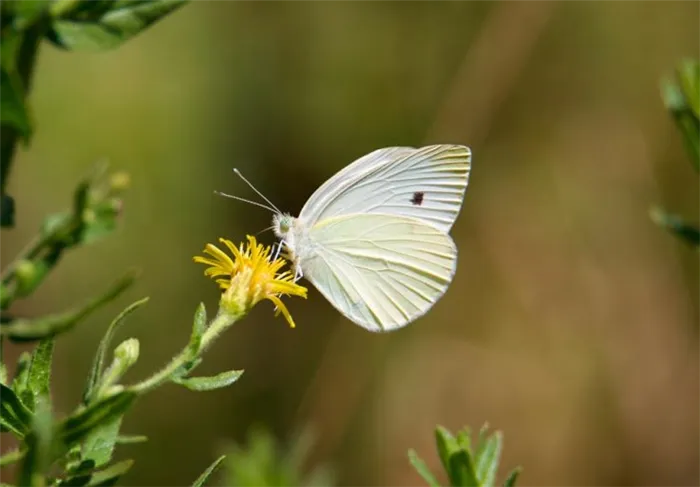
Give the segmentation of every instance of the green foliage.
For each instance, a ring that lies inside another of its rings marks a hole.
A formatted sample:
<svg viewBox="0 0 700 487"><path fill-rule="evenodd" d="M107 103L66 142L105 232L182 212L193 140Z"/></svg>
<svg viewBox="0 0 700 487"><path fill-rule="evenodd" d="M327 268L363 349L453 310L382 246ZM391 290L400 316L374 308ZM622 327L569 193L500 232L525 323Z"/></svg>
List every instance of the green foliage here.
<svg viewBox="0 0 700 487"><path fill-rule="evenodd" d="M244 370L231 370L215 375L217 376L207 377L175 378L173 381L193 391L206 391L213 390L228 386L233 383L243 374Z"/></svg>
<svg viewBox="0 0 700 487"><path fill-rule="evenodd" d="M192 485L195 487L203 487L206 483L209 478L212 474L218 467L225 458L225 455L222 455L209 466L195 481Z"/></svg>
<svg viewBox="0 0 700 487"><path fill-rule="evenodd" d="M31 135L32 127L28 110L24 102L25 95L21 80L16 71L8 71L3 68L0 72L0 86L2 109L0 113L1 117L0 122L5 126L15 129L23 138L27 138ZM3 51L2 55L5 55Z"/></svg>
<svg viewBox="0 0 700 487"><path fill-rule="evenodd" d="M77 50L98 51L115 48L144 30L155 22L184 5L185 0L163 0L145 1L141 0L121 1L90 1L75 2L57 17L51 26L48 37L57 46L70 50Z"/></svg>
<svg viewBox="0 0 700 487"><path fill-rule="evenodd" d="M145 441L146 437L120 435L123 416L140 396L166 383L176 382L194 390L207 390L227 386L239 378L243 371L230 371L211 377L187 378L188 374L202 361L201 354L223 330L234 322L228 317L220 314L208 324L203 304L197 310L190 342L168 365L142 382L128 387L119 383L125 372L139 359L139 341L134 338L125 339L114 349L111 362L107 365L107 358L114 335L132 313L147 302L147 298L133 303L112 321L99 345L87 379L82 401L72 413L60 418L51 411L50 388L54 340L92 312L118 296L134 282L138 272L130 270L99 296L64 312L29 318L15 318L4 313L0 330L0 359L5 337L15 341L38 341L32 353L22 353L10 382L5 363L0 361L0 429L16 436L20 446L0 457L0 466L19 464L17 481L20 485L97 486L113 485L134 465L132 460L111 463L116 446ZM184 4L184 0L31 0L7 0L0 4L2 25L0 61L2 145L1 164L2 227L12 227L15 222L14 200L5 190L17 143L21 139L27 144L36 129L27 98L36 55L42 40L46 39L68 50L113 48L123 43ZM37 237L2 271L0 286L0 307L5 313L16 300L30 296L39 288L67 250L94 242L110 234L120 221L123 206L122 195L128 184L128 177L120 173L108 173L105 164L101 164L75 188L71 209L47 216ZM202 485L221 461L222 456L194 484Z"/></svg>
<svg viewBox="0 0 700 487"><path fill-rule="evenodd" d="M268 431L258 428L253 428L249 433L247 446L233 445L226 449L227 457L225 462L221 485L242 487L313 486L328 486L333 484L333 478L329 469L323 466L319 466L306 473L303 468L314 439L309 431L302 432L288 448L283 448Z"/></svg>
<svg viewBox="0 0 700 487"><path fill-rule="evenodd" d="M674 80L662 80L662 96L667 109L673 117L679 130L693 166L696 172L700 172L700 63L696 60L685 60L676 68L676 76ZM700 228L696 225L690 223L680 216L670 213L659 207L653 207L650 211L650 216L654 222L696 249L700 250Z"/></svg>
<svg viewBox="0 0 700 487"><path fill-rule="evenodd" d="M101 294L65 311L31 318L14 317L6 313L16 301L31 296L45 281L67 251L76 251L111 234L120 222L128 178L125 174L108 172L105 164L100 164L75 187L69 209L47 215L36 237L3 269L0 278L0 309L3 313L0 329L0 431L14 435L19 446L0 457L0 466L15 465L19 486L104 486L116 484L133 466L134 460L112 461L117 447L147 440L144 436L121 434L123 419L139 397L171 382L195 391L208 391L228 386L240 378L243 370L231 370L209 377L190 377L190 373L202 362L205 350L236 320L221 312L209 321L203 303L196 309L189 341L164 367L136 384L121 384L124 375L139 359L140 345L136 338L128 338L115 347L108 364L108 357L115 335L132 313L147 303L147 297L126 307L107 327L88 372L82 400L69 414L56 414L51 408L51 374L55 340L97 309L121 295L136 280L137 271L128 271ZM0 34L0 138L0 223L4 229L15 225L15 199L5 192L18 143L28 147L37 128L29 97L35 62L44 39L68 51L98 51L116 48L184 5L185 0L6 0L0 3L2 27ZM313 486L332 484L328 471L321 467L306 473L302 467L311 444L308 434L301 435L289 449L280 449L269 434L257 430L251 434L248 450L233 446L229 457L221 456L192 484L196 487L204 486L219 466L223 466L226 485L280 486L285 485ZM439 429L438 446L452 485L494 485L501 447L501 434L481 438L473 457L468 432L452 438L448 431ZM21 354L11 381L1 355L6 338L13 341L37 341L32 352ZM411 462L430 485L439 485L422 460L410 451ZM513 485L518 472L514 470L504 485Z"/></svg>
<svg viewBox="0 0 700 487"><path fill-rule="evenodd" d="M476 445L472 445L471 431L467 428L459 431L456 437L444 427L438 426L435 433L438 454L451 486L476 487L491 487L495 485L502 447L502 434L498 431L492 434L487 434L488 425L484 425L481 429L476 440ZM409 450L408 454L409 460L422 478L432 487L440 486L438 479L414 450ZM507 487L513 487L520 471L519 467L511 472L503 485Z"/></svg>

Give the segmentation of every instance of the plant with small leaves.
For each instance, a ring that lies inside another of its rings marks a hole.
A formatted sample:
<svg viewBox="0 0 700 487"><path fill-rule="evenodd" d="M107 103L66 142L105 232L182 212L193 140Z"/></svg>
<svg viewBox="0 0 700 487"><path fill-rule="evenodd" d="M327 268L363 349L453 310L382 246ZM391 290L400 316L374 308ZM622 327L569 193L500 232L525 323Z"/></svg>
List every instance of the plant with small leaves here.
<svg viewBox="0 0 700 487"><path fill-rule="evenodd" d="M225 449L226 458L222 466L221 485L243 487L266 487L289 486L309 487L333 485L333 476L331 470L326 466L322 465L311 468L308 472L303 469L310 450L313 445L314 438L309 429L303 431L287 446L281 445L268 430L260 427L253 427L248 433L248 440L246 445L232 445Z"/></svg>
<svg viewBox="0 0 700 487"><path fill-rule="evenodd" d="M486 423L481 429L476 440L476 444L472 445L471 433L469 428L465 428L457 433L456 437L444 427L438 426L435 431L438 454L451 486L472 487L491 487L496 485L496 477L499 465L503 439L500 431L487 435L488 426ZM424 461L417 454L414 450L409 450L408 455L410 462L425 481L432 487L437 487L441 485L437 478L429 469ZM505 487L510 487L514 486L521 469L517 467L508 476L503 485Z"/></svg>
<svg viewBox="0 0 700 487"><path fill-rule="evenodd" d="M677 67L674 80L665 79L662 83L662 96L667 109L673 117L680 132L692 165L696 172L700 172L700 63L696 60L686 60ZM653 221L696 249L700 250L700 228L696 225L689 223L682 217L669 213L657 206L653 206L650 211L650 215Z"/></svg>
<svg viewBox="0 0 700 487"><path fill-rule="evenodd" d="M4 228L14 226L14 200L5 190L18 142L28 145L35 130L32 112L28 98L36 60L42 41L46 40L66 50L104 50L116 48L185 4L186 0L7 0L0 3L0 90L2 94L0 101L1 142L0 161L0 222Z"/></svg>
<svg viewBox="0 0 700 487"><path fill-rule="evenodd" d="M217 314L209 321L203 303L195 311L190 339L180 352L167 365L144 380L131 385L120 384L122 377L138 360L140 349L138 339L128 338L115 347L108 364L108 353L115 333L130 315L148 302L145 298L130 305L112 321L99 345L88 376L81 404L65 418L55 418L50 409L50 378L54 339L52 335L44 336L32 353L21 356L14 379L9 383L4 369L1 395L0 424L2 431L12 433L20 442L20 448L0 458L1 465L21 462L20 475L21 485L102 485L106 482L114 482L132 466L132 460L110 464L116 445L144 439L120 436L122 417L140 396L168 383L174 383L196 391L208 391L228 386L240 378L243 370L232 370L208 377L192 377L188 375L203 361L203 354L224 331L247 315L251 308L264 299L272 300L292 325L292 319L279 297L285 294L305 297L308 290L294 283L290 270L281 271L285 260L271 257L271 248L259 244L250 236L247 245L234 246L230 241L224 241L233 254L233 259L211 245L206 248L217 258L198 257L194 259L210 266L204 273L216 279L223 290ZM203 485L221 459L196 481L194 485ZM51 465L60 465L60 474L52 475Z"/></svg>

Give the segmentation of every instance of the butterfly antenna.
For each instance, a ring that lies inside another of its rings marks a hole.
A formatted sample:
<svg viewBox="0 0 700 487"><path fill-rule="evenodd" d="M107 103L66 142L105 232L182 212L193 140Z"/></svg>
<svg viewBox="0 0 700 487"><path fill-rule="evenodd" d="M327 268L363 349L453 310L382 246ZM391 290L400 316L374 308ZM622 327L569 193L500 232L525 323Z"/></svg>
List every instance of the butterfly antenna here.
<svg viewBox="0 0 700 487"><path fill-rule="evenodd" d="M267 231L273 230L274 229L274 225L263 229L255 234L256 237L263 233Z"/></svg>
<svg viewBox="0 0 700 487"><path fill-rule="evenodd" d="M236 167L232 170L257 194L267 203L279 214L282 212L268 199L249 182Z"/></svg>
<svg viewBox="0 0 700 487"><path fill-rule="evenodd" d="M214 193L219 195L237 200L243 202L256 206L263 208L273 213L280 213L276 208L272 208L262 204L261 203L246 199L236 196L228 194L218 191L214 191Z"/></svg>

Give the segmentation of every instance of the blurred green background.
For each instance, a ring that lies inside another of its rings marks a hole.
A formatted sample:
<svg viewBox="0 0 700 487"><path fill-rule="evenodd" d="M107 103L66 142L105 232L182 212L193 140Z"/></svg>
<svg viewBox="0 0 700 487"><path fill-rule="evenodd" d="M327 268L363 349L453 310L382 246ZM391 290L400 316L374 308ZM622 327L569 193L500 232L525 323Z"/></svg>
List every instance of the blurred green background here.
<svg viewBox="0 0 700 487"><path fill-rule="evenodd" d="M32 316L68 307L101 289L131 264L144 269L143 279L123 297L56 342L55 408L68 413L79 400L96 345L110 319L128 303L146 294L153 299L119 333L141 339L141 359L127 379L138 380L166 362L187 341L195 306L203 300L213 313L219 292L190 258L221 236L238 242L270 225L270 213L213 194L214 189L252 198L253 194L230 170L236 166L280 208L296 214L310 194L341 167L378 147L445 142L471 145L474 154L471 180L463 210L452 231L461 255L452 288L428 315L400 332L372 335L346 321L314 290L307 300L287 300L298 327L291 331L266 302L224 336L206 356L201 374L243 367L247 373L233 387L197 394L173 385L144 397L126 417L124 432L149 435L150 442L119 449L138 463L123 483L130 485L184 485L192 482L230 440L242 441L251 426L263 424L284 440L308 424L318 435L311 462L331 463L342 485L414 485L423 483L407 462L406 450L413 446L436 471L433 430L438 423L454 429L487 421L506 435L502 472L520 463L524 485L699 485L698 254L650 222L647 209L654 203L698 221L698 181L659 95L659 82L684 57L699 57L698 2L195 2L186 6L115 51L92 54L63 52L45 44L40 53L31 100L38 128L31 147L16 159L8 191L17 198L17 229L3 233L1 257L7 263L35 232L46 214L69 205L73 186L103 156L133 176L122 226L115 236L69 254L38 293L13 307L16 313ZM25 347L11 345L8 363ZM269 231L259 238L271 244Z"/></svg>

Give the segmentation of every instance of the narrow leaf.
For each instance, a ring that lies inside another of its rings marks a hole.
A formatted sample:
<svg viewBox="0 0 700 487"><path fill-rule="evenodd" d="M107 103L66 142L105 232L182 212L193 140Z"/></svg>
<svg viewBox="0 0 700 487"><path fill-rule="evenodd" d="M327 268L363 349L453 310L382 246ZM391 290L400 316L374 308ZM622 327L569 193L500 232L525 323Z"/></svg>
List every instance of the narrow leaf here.
<svg viewBox="0 0 700 487"><path fill-rule="evenodd" d="M144 435L119 435L116 440L116 444L121 445L141 443L148 441L148 437Z"/></svg>
<svg viewBox="0 0 700 487"><path fill-rule="evenodd" d="M207 391L225 387L233 383L243 374L244 370L230 370L232 371L223 372L215 376L207 377L181 378L175 378L174 381L179 384L191 390L198 391Z"/></svg>
<svg viewBox="0 0 700 487"><path fill-rule="evenodd" d="M33 417L31 432L26 436L24 440L27 450L20 468L19 485L24 486L39 486L43 487L46 483L45 478L45 473L50 463L51 459L52 426L53 420L48 397L44 396L37 397L37 404L35 413Z"/></svg>
<svg viewBox="0 0 700 487"><path fill-rule="evenodd" d="M211 475L225 458L225 455L222 455L209 466L195 481L192 485L195 487L203 487L208 479Z"/></svg>
<svg viewBox="0 0 700 487"><path fill-rule="evenodd" d="M449 461L449 466L448 471L450 476L451 484L454 486L467 487L480 487L480 483L476 475L472 459L467 452L463 450L459 450L451 455Z"/></svg>
<svg viewBox="0 0 700 487"><path fill-rule="evenodd" d="M4 384L7 385L7 367L5 364L5 356L4 352L5 348L5 343L4 337L0 334L0 384Z"/></svg>
<svg viewBox="0 0 700 487"><path fill-rule="evenodd" d="M4 129L11 127L17 131L23 137L28 138L31 134L32 130L32 126L29 113L25 103L25 97L21 79L17 72L8 72L4 68L0 70L0 91L3 95L0 99L0 121Z"/></svg>
<svg viewBox="0 0 700 487"><path fill-rule="evenodd" d="M102 295L90 301L80 308L62 313L50 315L35 319L17 319L0 327L0 334L7 336L11 339L16 341L37 340L53 336L69 329L98 308L115 298L128 288L135 280L139 273L134 270L130 270L119 279Z"/></svg>
<svg viewBox="0 0 700 487"><path fill-rule="evenodd" d="M2 193L0 196L0 227L13 227L15 222L15 205L13 197L6 193Z"/></svg>
<svg viewBox="0 0 700 487"><path fill-rule="evenodd" d="M444 468L450 477L451 482L454 484L452 474L450 468L450 459L451 455L460 449L457 442L451 433L445 428L441 426L437 426L435 433L438 453Z"/></svg>
<svg viewBox="0 0 700 487"><path fill-rule="evenodd" d="M154 0L146 2L114 4L111 9L103 13L98 11L98 15L88 19L72 20L58 20L53 23L49 39L57 45L70 50L80 50L97 51L115 48L144 30L157 21L184 5L185 0Z"/></svg>
<svg viewBox="0 0 700 487"><path fill-rule="evenodd" d="M101 471L93 473L91 479L86 486L90 487L106 487L115 485L118 480L131 469L134 462L133 460L126 460L117 463Z"/></svg>
<svg viewBox="0 0 700 487"><path fill-rule="evenodd" d="M54 342L53 338L47 338L40 341L33 353L29 367L28 386L35 396L40 395L44 395L48 396L50 392L50 380L52 357L54 346Z"/></svg>
<svg viewBox="0 0 700 487"><path fill-rule="evenodd" d="M135 302L123 310L110 324L98 347L95 357L93 365L89 373L88 379L84 393L83 400L86 405L89 402L102 374L104 369L105 359L112 339L116 331L125 321L128 316L137 309L147 303L150 298L147 297Z"/></svg>
<svg viewBox="0 0 700 487"><path fill-rule="evenodd" d="M504 487L514 487L517 479L522 470L521 467L517 467L511 471L511 472L504 483Z"/></svg>
<svg viewBox="0 0 700 487"><path fill-rule="evenodd" d="M685 93L682 84L680 87L675 81L665 80L662 83L662 96L666 107L674 118L677 126L681 133L685 145L695 169L700 171L700 138L698 135L700 132L700 120L695 109L691 106L700 95ZM686 77L685 83L692 86L696 81L689 76Z"/></svg>
<svg viewBox="0 0 700 487"><path fill-rule="evenodd" d="M0 457L0 467L6 466L15 463L23 458L27 450L16 448L9 451Z"/></svg>
<svg viewBox="0 0 700 487"><path fill-rule="evenodd" d="M662 209L654 206L650 211L650 216L654 223L664 228L688 244L696 248L700 248L700 229L686 222L679 216L667 213Z"/></svg>
<svg viewBox="0 0 700 487"><path fill-rule="evenodd" d="M83 440L94 430L99 427L110 423L116 418L121 417L131 405L138 395L131 391L123 391L93 403L64 420L58 427L56 436L63 444L64 448L69 448L78 442Z"/></svg>
<svg viewBox="0 0 700 487"><path fill-rule="evenodd" d="M200 303L195 313L192 332L189 344L190 351L193 357L196 356L199 351L202 337L206 329L207 323L207 318L206 309L203 303Z"/></svg>
<svg viewBox="0 0 700 487"><path fill-rule="evenodd" d="M19 398L13 390L4 385L0 384L0 423L4 429L12 432L20 438L25 436L30 430L32 419L32 413L27 407L23 405Z"/></svg>
<svg viewBox="0 0 700 487"><path fill-rule="evenodd" d="M412 448L408 452L409 461L413 466L422 478L427 482L430 487L440 487L440 484L436 477L434 476L425 463L417 454Z"/></svg>
<svg viewBox="0 0 700 487"><path fill-rule="evenodd" d="M120 477L127 473L133 464L133 460L127 460L117 463L103 470L99 471L94 471L95 465L90 461L85 461L68 476L59 482L58 487L78 487L101 486L111 486L116 484Z"/></svg>
<svg viewBox="0 0 700 487"><path fill-rule="evenodd" d="M700 119L700 61L688 59L681 63L677 70L677 75L681 89L685 97L688 107L696 118Z"/></svg>
<svg viewBox="0 0 700 487"><path fill-rule="evenodd" d="M494 485L496 476L498 469L502 447L502 433L498 431L485 440L483 448L477 452L476 459L476 475L479 480L481 485L485 487L491 487Z"/></svg>
<svg viewBox="0 0 700 487"><path fill-rule="evenodd" d="M32 357L30 353L25 351L20 354L17 365L15 376L12 382L12 389L17 395L21 395L28 387L29 370Z"/></svg>

